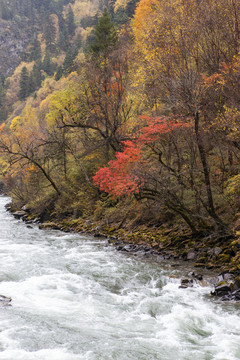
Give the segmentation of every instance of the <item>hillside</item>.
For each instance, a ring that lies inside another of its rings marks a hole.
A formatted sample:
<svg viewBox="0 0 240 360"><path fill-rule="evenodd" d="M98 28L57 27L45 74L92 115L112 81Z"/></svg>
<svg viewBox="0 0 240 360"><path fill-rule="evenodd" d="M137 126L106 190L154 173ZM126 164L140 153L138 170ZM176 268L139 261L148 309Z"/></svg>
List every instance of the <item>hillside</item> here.
<svg viewBox="0 0 240 360"><path fill-rule="evenodd" d="M20 33L17 24L10 21L0 19L0 76L5 76L3 77L10 76L14 71L14 70L19 63L21 59L21 55L31 39L31 34L23 29Z"/></svg>

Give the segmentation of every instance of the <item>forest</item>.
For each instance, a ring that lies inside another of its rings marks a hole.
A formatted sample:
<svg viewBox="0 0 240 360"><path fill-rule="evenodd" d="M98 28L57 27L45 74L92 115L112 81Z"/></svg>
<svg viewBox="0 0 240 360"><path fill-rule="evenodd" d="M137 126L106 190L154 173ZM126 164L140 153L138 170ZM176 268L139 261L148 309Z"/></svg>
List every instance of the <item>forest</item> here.
<svg viewBox="0 0 240 360"><path fill-rule="evenodd" d="M15 209L27 209L30 217L38 217L43 221L56 221L79 230L87 230L122 238L126 241L147 244L157 249L168 246L174 253L181 251L182 257L191 248L205 248L197 260L199 264L219 265L239 271L240 243L240 0L142 0L138 1L118 0L110 2L56 0L48 1L23 0L1 1L0 16L3 22L13 25L17 22L23 26L24 32L30 32L31 41L21 54L18 65L10 76L1 75L0 98L0 127L1 177L5 191L11 196ZM209 258L205 247L221 246L222 252Z"/></svg>

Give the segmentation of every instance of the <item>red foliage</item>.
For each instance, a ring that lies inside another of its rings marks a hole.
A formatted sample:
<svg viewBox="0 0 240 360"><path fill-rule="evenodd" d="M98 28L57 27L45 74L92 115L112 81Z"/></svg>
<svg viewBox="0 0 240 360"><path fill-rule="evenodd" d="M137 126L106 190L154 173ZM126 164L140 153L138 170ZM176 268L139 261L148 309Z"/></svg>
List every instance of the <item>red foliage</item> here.
<svg viewBox="0 0 240 360"><path fill-rule="evenodd" d="M163 135L179 128L183 128L188 127L191 125L188 123L183 123L179 117L173 117L175 116L167 117L165 116L152 118L146 116L141 118L147 120L147 126L144 127L141 131L137 141L143 144L150 145L154 143L159 140L162 136Z"/></svg>
<svg viewBox="0 0 240 360"><path fill-rule="evenodd" d="M137 166L140 166L142 159L141 148L133 143L132 141L124 141L124 152L116 152L116 160L109 161L109 167L100 168L94 177L93 177L95 185L99 187L101 191L104 191L113 195L119 197L125 194L138 193L141 186L141 179L135 174Z"/></svg>
<svg viewBox="0 0 240 360"><path fill-rule="evenodd" d="M148 117L141 117L148 123L145 127L141 129L137 138L133 141L127 141L123 142L124 146L123 152L117 152L115 155L117 159L109 161L108 167L100 168L93 178L95 184L100 190L111 194L117 197L119 197L125 194L129 195L133 193L138 193L144 182L140 174L141 173L140 169L148 163L144 159L144 152L146 148L146 145L153 147L161 138L165 134L180 128L190 127L189 123L184 123L173 117L166 117L165 116L152 118Z"/></svg>

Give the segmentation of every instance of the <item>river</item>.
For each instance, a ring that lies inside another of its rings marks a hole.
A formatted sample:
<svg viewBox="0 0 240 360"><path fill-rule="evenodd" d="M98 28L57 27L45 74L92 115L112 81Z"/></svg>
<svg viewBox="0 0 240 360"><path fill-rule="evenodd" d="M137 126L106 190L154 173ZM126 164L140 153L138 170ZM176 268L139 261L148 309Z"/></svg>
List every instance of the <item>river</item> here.
<svg viewBox="0 0 240 360"><path fill-rule="evenodd" d="M98 240L92 237L51 230L39 230L37 225L28 226L21 221L15 219L3 207L10 199L0 196L0 294L12 297L12 306L0 307L0 360L9 360L133 360L233 360L240 359L240 305L232 303L225 304L212 299L209 295L211 288L196 286L186 289L179 289L180 277L187 274L182 266L174 268L170 262L161 262L117 252L114 248L107 246L106 240Z"/></svg>

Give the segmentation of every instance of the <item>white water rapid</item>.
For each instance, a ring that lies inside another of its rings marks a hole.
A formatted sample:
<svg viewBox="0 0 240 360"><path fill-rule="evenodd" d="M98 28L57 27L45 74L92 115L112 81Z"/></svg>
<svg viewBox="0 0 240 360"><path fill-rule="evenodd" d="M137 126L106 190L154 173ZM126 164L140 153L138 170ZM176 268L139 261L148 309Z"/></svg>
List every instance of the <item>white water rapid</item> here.
<svg viewBox="0 0 240 360"><path fill-rule="evenodd" d="M180 277L186 275L187 271L180 267L173 268L170 263L163 263L117 252L114 248L106 246L106 241L87 236L38 229L37 225L29 227L21 221L13 218L3 207L10 199L0 196L0 294L12 297L12 307L0 307L0 360L146 360L233 360L240 359L240 305L232 303L225 304L212 299L209 295L211 288L196 286L186 289L179 289Z"/></svg>

